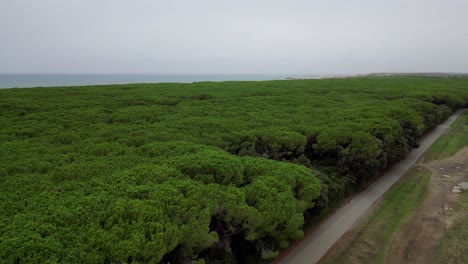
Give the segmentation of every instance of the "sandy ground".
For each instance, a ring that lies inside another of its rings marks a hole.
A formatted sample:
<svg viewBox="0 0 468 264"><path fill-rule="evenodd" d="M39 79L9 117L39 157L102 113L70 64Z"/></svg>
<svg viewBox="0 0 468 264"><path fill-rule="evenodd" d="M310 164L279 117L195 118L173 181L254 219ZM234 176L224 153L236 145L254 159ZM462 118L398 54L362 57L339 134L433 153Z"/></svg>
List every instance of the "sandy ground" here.
<svg viewBox="0 0 468 264"><path fill-rule="evenodd" d="M461 196L457 190L460 183L468 182L468 147L465 147L455 155L443 160L437 160L423 165L432 171L432 176L429 185L430 189L428 195L412 217L405 222L400 229L394 236L390 245L385 263L399 263L424 264L435 263L435 255L437 250L438 240L442 237L461 213L452 208L453 202Z"/></svg>

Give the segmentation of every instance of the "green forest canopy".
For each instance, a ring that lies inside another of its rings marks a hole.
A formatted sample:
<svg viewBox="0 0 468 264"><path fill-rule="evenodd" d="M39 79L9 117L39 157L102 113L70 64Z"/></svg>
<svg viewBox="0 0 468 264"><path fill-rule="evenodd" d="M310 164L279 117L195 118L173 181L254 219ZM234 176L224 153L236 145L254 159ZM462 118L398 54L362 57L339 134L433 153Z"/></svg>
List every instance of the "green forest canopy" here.
<svg viewBox="0 0 468 264"><path fill-rule="evenodd" d="M314 217L322 211L335 206L344 198L407 154L423 134L446 118L455 110L468 104L468 78L380 77L314 80L245 82L202 82L190 84L141 84L0 90L0 258L10 262L72 262L103 263L124 262L145 263L197 261L202 262L234 262L246 254L268 258L276 256L278 251L303 236L304 216Z"/></svg>

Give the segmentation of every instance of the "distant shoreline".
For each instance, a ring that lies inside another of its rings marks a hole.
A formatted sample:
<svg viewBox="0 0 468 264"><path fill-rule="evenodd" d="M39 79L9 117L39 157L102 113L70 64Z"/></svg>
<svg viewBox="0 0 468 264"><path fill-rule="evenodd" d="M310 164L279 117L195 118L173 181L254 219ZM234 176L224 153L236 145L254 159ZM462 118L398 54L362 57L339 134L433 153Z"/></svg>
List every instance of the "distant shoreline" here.
<svg viewBox="0 0 468 264"><path fill-rule="evenodd" d="M122 84L145 83L188 83L208 81L214 82L231 81L259 81L282 80L305 80L322 79L341 78L364 77L404 76L444 77L468 77L468 73L386 73L353 74L254 74L93 74L68 74L64 73L56 74L47 74L35 73L31 74L11 73L0 73L0 89L19 88L56 87L77 86L113 85Z"/></svg>
<svg viewBox="0 0 468 264"><path fill-rule="evenodd" d="M292 77L288 77L285 79L292 80L296 80L319 79L330 79L342 78L365 77L376 77L399 76L410 76L433 77L468 77L468 73L450 73L436 72L406 73L402 73L394 72L396 73L388 72L384 72L380 73L373 73L361 74L339 75L326 75L312 76L298 77L300 78Z"/></svg>
<svg viewBox="0 0 468 264"><path fill-rule="evenodd" d="M275 80L285 80L288 74L36 74L0 74L0 89L11 88L25 88L46 87L69 86L109 85L118 84L145 83L188 83L206 81L252 81ZM305 75L288 75L294 77L301 77Z"/></svg>

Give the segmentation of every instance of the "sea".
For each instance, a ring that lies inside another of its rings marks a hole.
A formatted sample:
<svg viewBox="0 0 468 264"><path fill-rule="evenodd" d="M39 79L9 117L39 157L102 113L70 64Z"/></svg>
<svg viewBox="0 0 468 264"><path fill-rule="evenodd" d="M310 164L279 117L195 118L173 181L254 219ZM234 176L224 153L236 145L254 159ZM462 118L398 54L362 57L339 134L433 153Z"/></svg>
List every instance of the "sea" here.
<svg viewBox="0 0 468 264"><path fill-rule="evenodd" d="M284 80L288 78L300 78L305 75L283 74L4 74L0 73L0 89L9 88L26 88L39 87L62 86L106 85L111 84L146 83L159 83L163 82L178 83L188 83L204 81L250 81L273 80Z"/></svg>

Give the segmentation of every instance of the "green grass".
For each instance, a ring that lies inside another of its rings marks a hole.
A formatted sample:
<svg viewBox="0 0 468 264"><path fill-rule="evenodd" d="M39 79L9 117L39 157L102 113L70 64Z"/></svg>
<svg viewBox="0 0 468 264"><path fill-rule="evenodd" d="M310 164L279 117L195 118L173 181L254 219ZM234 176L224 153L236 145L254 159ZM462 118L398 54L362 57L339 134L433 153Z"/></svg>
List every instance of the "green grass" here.
<svg viewBox="0 0 468 264"><path fill-rule="evenodd" d="M413 169L388 192L381 203L375 210L372 215L356 228L357 232L353 236L352 241L338 249L338 253L327 263L332 264L355 263L383 263L387 249L395 232L405 220L421 203L424 199L431 174L429 170L424 169Z"/></svg>
<svg viewBox="0 0 468 264"><path fill-rule="evenodd" d="M459 150L468 145L468 111L465 111L452 125L452 130L447 134L441 136L432 146L425 156L425 160L428 161L439 159L443 159L451 156L458 152Z"/></svg>
<svg viewBox="0 0 468 264"><path fill-rule="evenodd" d="M465 191L460 194L461 198L455 202L453 206L454 210L458 211L461 215L451 228L449 229L447 234L440 240L437 253L437 262L447 264L464 263L468 263L468 224L467 220L468 216L468 192ZM468 145L468 111L465 111L463 116L460 117L452 126L458 131L455 133L451 133L451 141L447 145L452 146L451 151L455 151L461 149L463 147Z"/></svg>
<svg viewBox="0 0 468 264"><path fill-rule="evenodd" d="M462 197L461 199L457 201L453 208L462 214L458 220L448 231L448 232L440 241L437 252L437 263L445 264L449 264L468 263L468 224L467 220L468 216L468 191L463 191L465 192L461 193Z"/></svg>

